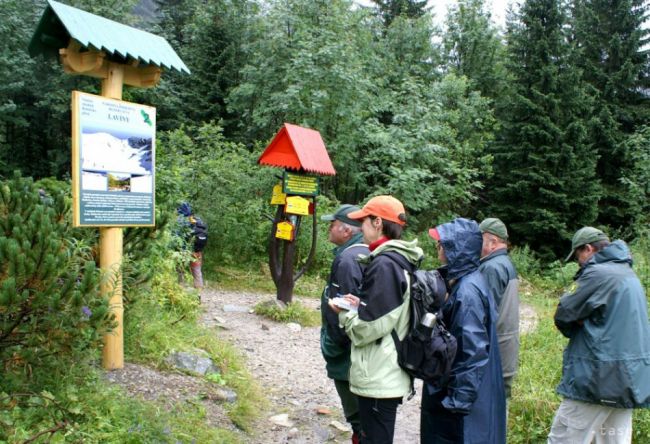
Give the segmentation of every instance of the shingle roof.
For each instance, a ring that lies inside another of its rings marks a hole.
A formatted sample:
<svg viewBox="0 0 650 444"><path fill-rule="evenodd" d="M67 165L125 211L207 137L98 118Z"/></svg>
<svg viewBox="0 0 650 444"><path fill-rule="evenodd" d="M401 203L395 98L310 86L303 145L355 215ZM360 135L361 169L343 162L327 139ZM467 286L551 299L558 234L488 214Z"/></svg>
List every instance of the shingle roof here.
<svg viewBox="0 0 650 444"><path fill-rule="evenodd" d="M260 164L296 170L302 170L323 175L335 175L336 173L322 139L318 131L291 124L285 123L259 158L258 163Z"/></svg>
<svg viewBox="0 0 650 444"><path fill-rule="evenodd" d="M56 51L60 48L67 46L69 38L73 38L86 48L94 48L124 59L135 59L147 65L153 65L190 73L190 71L165 39L161 37L87 12L52 0L48 0L48 6L45 10L29 45L28 49L31 56Z"/></svg>

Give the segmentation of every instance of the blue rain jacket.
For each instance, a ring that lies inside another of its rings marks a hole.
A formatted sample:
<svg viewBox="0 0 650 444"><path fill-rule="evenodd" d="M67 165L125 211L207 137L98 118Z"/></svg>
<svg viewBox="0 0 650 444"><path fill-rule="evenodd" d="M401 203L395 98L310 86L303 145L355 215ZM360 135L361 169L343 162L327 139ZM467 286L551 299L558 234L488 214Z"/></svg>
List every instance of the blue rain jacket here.
<svg viewBox="0 0 650 444"><path fill-rule="evenodd" d="M447 259L447 280L451 289L450 294L443 308L443 317L445 324L458 341L458 350L448 384L439 391L429 385L423 403L432 406L430 414L442 416L433 420L433 426L423 432L422 442L444 442L448 435L443 424L454 423L458 429L454 442L496 444L506 443L506 419L505 396L496 330L497 315L495 306L484 278L478 270L482 243L482 236L475 221L459 218L437 227Z"/></svg>

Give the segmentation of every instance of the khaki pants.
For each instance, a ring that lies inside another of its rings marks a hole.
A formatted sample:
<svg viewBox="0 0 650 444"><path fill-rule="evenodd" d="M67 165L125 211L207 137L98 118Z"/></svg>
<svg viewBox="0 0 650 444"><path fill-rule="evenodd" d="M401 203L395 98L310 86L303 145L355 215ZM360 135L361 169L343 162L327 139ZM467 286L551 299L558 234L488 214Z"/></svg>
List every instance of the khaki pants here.
<svg viewBox="0 0 650 444"><path fill-rule="evenodd" d="M548 444L631 444L632 428L632 409L620 409L568 399L564 399L557 411L548 438Z"/></svg>

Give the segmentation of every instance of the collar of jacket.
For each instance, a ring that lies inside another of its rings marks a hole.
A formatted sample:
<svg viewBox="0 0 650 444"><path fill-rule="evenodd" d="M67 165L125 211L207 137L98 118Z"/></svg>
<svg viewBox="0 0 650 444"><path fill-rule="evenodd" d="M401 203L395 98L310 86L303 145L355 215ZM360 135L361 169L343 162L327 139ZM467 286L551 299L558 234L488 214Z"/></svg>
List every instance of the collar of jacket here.
<svg viewBox="0 0 650 444"><path fill-rule="evenodd" d="M630 251L626 243L622 240L616 240L592 256L584 265L580 267L574 277L574 281L578 279L588 267L592 265L610 262L615 263L626 263L631 267L633 263Z"/></svg>
<svg viewBox="0 0 650 444"><path fill-rule="evenodd" d="M336 256L340 255L343 251L352 245L357 244L362 244L363 242L363 236L361 232L359 232L351 237L348 241L343 244L332 249L332 253Z"/></svg>
<svg viewBox="0 0 650 444"><path fill-rule="evenodd" d="M481 263L485 262L497 256L503 255L507 255L508 253L507 248L504 247L496 250L484 257L480 259Z"/></svg>

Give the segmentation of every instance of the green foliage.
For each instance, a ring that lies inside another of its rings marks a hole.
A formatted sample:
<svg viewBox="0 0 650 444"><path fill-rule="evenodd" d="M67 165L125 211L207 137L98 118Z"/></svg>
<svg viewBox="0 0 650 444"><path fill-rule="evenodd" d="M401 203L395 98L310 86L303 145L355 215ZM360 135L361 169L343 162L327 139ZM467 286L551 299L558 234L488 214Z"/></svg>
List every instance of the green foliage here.
<svg viewBox="0 0 650 444"><path fill-rule="evenodd" d="M603 191L599 204L599 222L620 230L625 230L642 215L643 209L639 207L638 195L630 195L628 185L622 178L629 178L629 170L634 168L634 145L628 140L650 120L650 110L647 89L649 85L648 69L649 53L644 47L647 43L650 32L645 26L650 6L643 0L628 0L613 2L598 0L581 0L574 2L572 10L574 40L577 50L572 61L582 72L582 76L592 87L596 102L593 122L589 129L590 141L593 145L598 157L597 173L603 184Z"/></svg>
<svg viewBox="0 0 650 444"><path fill-rule="evenodd" d="M580 72L567 63L571 52L565 33L567 19L559 1L529 0L522 6L516 21L510 23L508 39L509 67L513 77L509 93L498 102L498 114L503 126L490 150L494 157L494 175L487 185L491 213L507 221L515 244L529 244L547 261L564 252L566 239L579 227L593 224L597 215L597 204L600 190L596 175L596 154L589 143L587 131L593 102L580 78Z"/></svg>
<svg viewBox="0 0 650 444"><path fill-rule="evenodd" d="M422 16L426 13L427 4L427 0L372 0L376 5L386 27L390 26L394 20L400 17L417 18Z"/></svg>
<svg viewBox="0 0 650 444"><path fill-rule="evenodd" d="M49 391L4 394L0 389L0 442L24 442L39 435L48 442L129 443L155 442L160 443L181 443L201 442L238 443L239 439L231 432L207 426L204 411L196 404L177 405L170 411L160 405L130 398L114 387L109 387L99 371L93 367L83 366L73 366L56 380L49 378Z"/></svg>
<svg viewBox="0 0 650 444"><path fill-rule="evenodd" d="M628 239L635 235L643 235L650 223L650 127L644 126L630 136L624 144L624 150L628 159L628 167L622 171L621 184L624 187L621 192L630 211L629 216L632 223L622 231Z"/></svg>
<svg viewBox="0 0 650 444"><path fill-rule="evenodd" d="M273 184L277 181L274 170L259 168L256 164L257 156L238 144L224 140L220 126L209 123L196 127L186 127L161 135L160 140L159 168L157 194L157 202L161 202L169 213L175 215L176 206L185 200L190 202L194 210L208 225L209 239L204 255L207 270L223 262L239 261L244 262L256 260L265 254L271 223L264 219Z"/></svg>
<svg viewBox="0 0 650 444"><path fill-rule="evenodd" d="M17 375L34 366L47 366L62 359L74 359L96 346L102 334L110 324L107 304L98 292L99 273L82 242L78 242L70 225L69 208L62 193L41 197L32 181L15 174L14 179L0 183L0 275L2 279L0 291L0 361L4 364L6 378Z"/></svg>
<svg viewBox="0 0 650 444"><path fill-rule="evenodd" d="M294 322L306 327L315 326L320 325L320 313L309 309L295 301L285 306L274 300L269 300L257 304L254 309L255 313L278 322Z"/></svg>
<svg viewBox="0 0 650 444"><path fill-rule="evenodd" d="M483 96L495 98L502 94L507 80L507 73L505 67L505 47L501 40L498 30L490 21L491 17L484 0L472 0L461 2L451 7L446 20L447 31L443 36L443 46L447 60L447 67L458 76L465 76L472 82L472 86L479 90Z"/></svg>

